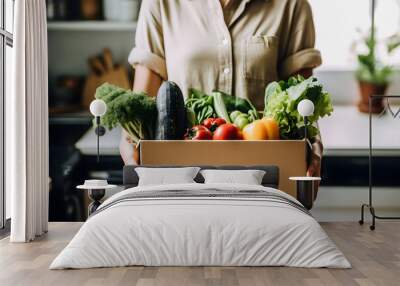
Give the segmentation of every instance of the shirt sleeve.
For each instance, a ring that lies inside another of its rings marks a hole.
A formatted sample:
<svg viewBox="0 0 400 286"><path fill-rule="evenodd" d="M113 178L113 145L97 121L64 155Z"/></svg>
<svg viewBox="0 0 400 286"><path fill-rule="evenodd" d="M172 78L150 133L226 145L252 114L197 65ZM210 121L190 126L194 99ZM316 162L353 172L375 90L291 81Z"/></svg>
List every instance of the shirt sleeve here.
<svg viewBox="0 0 400 286"><path fill-rule="evenodd" d="M142 2L136 31L135 42L135 46L130 53L128 61L134 67L141 65L145 66L161 76L163 79L167 79L167 73L165 57L163 34L161 19L160 6L159 0L147 0Z"/></svg>
<svg viewBox="0 0 400 286"><path fill-rule="evenodd" d="M314 48L315 44L315 30L311 8L307 0L299 0L294 10L292 23L289 29L289 36L287 41L286 48L280 62L279 71L281 78L286 78L303 69L310 68L314 68L322 64L322 61L320 52Z"/></svg>

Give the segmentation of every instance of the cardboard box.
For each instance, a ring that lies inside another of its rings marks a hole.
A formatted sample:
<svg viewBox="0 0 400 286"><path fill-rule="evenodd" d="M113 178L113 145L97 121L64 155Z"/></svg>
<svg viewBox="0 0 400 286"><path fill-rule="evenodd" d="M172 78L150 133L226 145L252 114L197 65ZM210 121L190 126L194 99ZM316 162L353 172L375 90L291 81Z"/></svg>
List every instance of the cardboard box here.
<svg viewBox="0 0 400 286"><path fill-rule="evenodd" d="M217 166L232 165L242 165L246 166L257 165L275 165L279 167L280 176L279 181L279 189L293 196L296 196L295 183L288 179L292 176L305 176L307 167L306 160L306 141L302 140L251 141L192 141L188 140L164 141L145 140L140 142L140 164L147 165L175 165L179 166L202 165L213 165Z"/></svg>

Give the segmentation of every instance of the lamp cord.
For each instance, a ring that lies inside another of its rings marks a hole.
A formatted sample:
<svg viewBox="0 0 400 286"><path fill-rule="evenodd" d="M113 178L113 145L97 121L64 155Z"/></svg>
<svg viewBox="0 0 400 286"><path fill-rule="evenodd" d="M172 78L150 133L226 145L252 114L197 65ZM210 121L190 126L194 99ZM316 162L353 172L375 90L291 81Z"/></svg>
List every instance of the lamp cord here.
<svg viewBox="0 0 400 286"><path fill-rule="evenodd" d="M304 137L306 141L308 138L307 130L308 120L306 115L304 118Z"/></svg>
<svg viewBox="0 0 400 286"><path fill-rule="evenodd" d="M101 162L100 161L99 152L99 141L100 137L99 130L100 122L100 118L98 115L96 118L96 127L97 143L97 163Z"/></svg>

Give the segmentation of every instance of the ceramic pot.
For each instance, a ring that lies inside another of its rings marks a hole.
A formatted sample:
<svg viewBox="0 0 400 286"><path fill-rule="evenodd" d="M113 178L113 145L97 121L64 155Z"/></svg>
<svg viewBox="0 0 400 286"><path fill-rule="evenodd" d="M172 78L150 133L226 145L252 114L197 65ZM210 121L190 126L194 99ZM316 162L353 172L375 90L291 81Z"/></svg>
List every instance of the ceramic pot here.
<svg viewBox="0 0 400 286"><path fill-rule="evenodd" d="M140 6L140 0L104 0L104 16L106 20L110 21L114 21L129 22L137 20Z"/></svg>
<svg viewBox="0 0 400 286"><path fill-rule="evenodd" d="M88 20L98 20L100 17L100 11L101 13L100 5L100 1L98 0L82 0L81 3L81 15L83 19Z"/></svg>
<svg viewBox="0 0 400 286"><path fill-rule="evenodd" d="M360 112L367 113L369 113L369 100L370 96L375 95L385 95L388 85L386 84L382 85L378 85L371 83L367 82L359 81L359 87L361 98L358 104L358 108ZM371 112L375 114L377 114L381 113L384 109L383 98L378 98L380 99L375 99L372 101Z"/></svg>

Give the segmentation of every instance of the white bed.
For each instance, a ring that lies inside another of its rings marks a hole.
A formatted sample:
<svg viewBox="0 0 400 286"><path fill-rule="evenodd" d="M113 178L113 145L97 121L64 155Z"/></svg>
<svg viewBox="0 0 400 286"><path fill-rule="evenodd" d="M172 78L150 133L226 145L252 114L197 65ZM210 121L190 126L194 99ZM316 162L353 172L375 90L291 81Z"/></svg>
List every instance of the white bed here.
<svg viewBox="0 0 400 286"><path fill-rule="evenodd" d="M136 265L155 266L276 266L311 267L350 268L350 264L344 256L312 216L298 206L298 202L290 196L278 190L262 186L231 184L203 184L194 183L159 186L147 186L130 188L115 195L105 201L98 210L81 228L74 238L52 263L49 269L109 267ZM145 198L146 192L150 194L162 193L170 191L177 191L175 196ZM189 196L196 192L204 194L220 192L234 195L221 196L215 195ZM261 193L259 197L253 197L252 192Z"/></svg>

